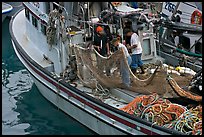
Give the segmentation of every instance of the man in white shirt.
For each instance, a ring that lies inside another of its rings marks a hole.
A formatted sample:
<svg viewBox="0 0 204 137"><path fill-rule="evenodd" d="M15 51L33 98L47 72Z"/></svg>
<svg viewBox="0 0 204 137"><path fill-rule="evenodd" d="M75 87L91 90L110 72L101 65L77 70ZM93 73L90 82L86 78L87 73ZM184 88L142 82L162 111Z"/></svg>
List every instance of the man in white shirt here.
<svg viewBox="0 0 204 137"><path fill-rule="evenodd" d="M142 60L141 61L142 51L141 42L140 42L138 34L129 29L126 34L127 36L131 36L130 42L130 46L127 47L127 48L132 50L132 56L131 54L132 60L132 62L130 66L132 71L135 75L136 72L136 70L139 66L140 67L142 72L141 73L141 74L145 74L145 73Z"/></svg>

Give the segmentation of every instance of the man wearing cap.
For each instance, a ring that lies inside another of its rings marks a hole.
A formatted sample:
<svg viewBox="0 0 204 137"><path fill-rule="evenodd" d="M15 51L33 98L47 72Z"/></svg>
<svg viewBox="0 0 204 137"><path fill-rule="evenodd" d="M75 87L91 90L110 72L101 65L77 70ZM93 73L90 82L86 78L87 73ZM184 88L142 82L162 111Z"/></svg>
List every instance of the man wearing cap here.
<svg viewBox="0 0 204 137"><path fill-rule="evenodd" d="M101 55L105 57L110 55L110 49L109 45L108 40L105 33L103 28L100 26L99 25L96 29L96 34L95 32L94 38L93 45L96 51ZM99 58L97 56L96 60L97 58L97 62L98 68L102 68L103 67ZM110 76L110 68L109 70L106 66L106 75L109 76Z"/></svg>
<svg viewBox="0 0 204 137"><path fill-rule="evenodd" d="M99 25L96 29L96 32L94 36L94 41L93 43L94 47L99 54L103 56L109 56L110 54L110 50L109 45L107 41L107 38L105 34L104 29L100 26Z"/></svg>
<svg viewBox="0 0 204 137"><path fill-rule="evenodd" d="M131 69L134 75L136 72L136 70L139 66L141 69L141 74L145 74L145 73L142 60L141 61L142 51L141 42L140 42L138 34L134 32L130 29L129 29L126 31L126 35L131 37L130 40L130 46L127 48L132 50L132 54L131 56L132 58Z"/></svg>
<svg viewBox="0 0 204 137"><path fill-rule="evenodd" d="M123 85L124 83L126 87L129 87L130 85L130 78L129 67L128 69L127 64L126 66L122 60L121 61L120 71L121 73ZM128 52L127 48L126 47L126 46L121 43L120 44L120 39L116 38L115 38L110 42L116 47L118 47L118 49L122 49L123 53L124 53L125 57L127 60L128 65L130 65L132 61L132 59L129 53Z"/></svg>

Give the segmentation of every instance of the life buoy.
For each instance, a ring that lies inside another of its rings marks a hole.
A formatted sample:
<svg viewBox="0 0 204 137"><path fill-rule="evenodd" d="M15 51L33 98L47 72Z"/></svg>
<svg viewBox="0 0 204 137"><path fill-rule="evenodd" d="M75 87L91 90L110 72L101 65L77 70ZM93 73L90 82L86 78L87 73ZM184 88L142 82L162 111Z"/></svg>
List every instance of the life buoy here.
<svg viewBox="0 0 204 137"><path fill-rule="evenodd" d="M196 24L201 25L202 23L202 13L197 10L196 10L192 13L191 18L191 24Z"/></svg>

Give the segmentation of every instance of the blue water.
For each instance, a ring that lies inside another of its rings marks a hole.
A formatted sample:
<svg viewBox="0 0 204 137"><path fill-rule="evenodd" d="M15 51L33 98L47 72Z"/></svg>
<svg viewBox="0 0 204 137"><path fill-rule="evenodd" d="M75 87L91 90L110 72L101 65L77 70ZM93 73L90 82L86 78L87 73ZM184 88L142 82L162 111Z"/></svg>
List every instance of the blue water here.
<svg viewBox="0 0 204 137"><path fill-rule="evenodd" d="M2 134L5 135L66 135L92 135L96 134L75 120L73 119L53 105L42 96L39 92L36 86L30 76L30 75L23 65L17 57L15 53L10 39L9 28L9 19L6 19L2 24Z"/></svg>

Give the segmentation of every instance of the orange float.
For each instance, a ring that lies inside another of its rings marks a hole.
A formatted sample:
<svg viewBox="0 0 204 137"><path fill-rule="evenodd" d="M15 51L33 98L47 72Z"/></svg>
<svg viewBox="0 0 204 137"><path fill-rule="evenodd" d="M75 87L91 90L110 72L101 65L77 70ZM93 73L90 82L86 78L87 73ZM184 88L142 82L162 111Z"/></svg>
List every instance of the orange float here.
<svg viewBox="0 0 204 137"><path fill-rule="evenodd" d="M111 2L112 5L116 7L123 4L121 3L123 2Z"/></svg>

